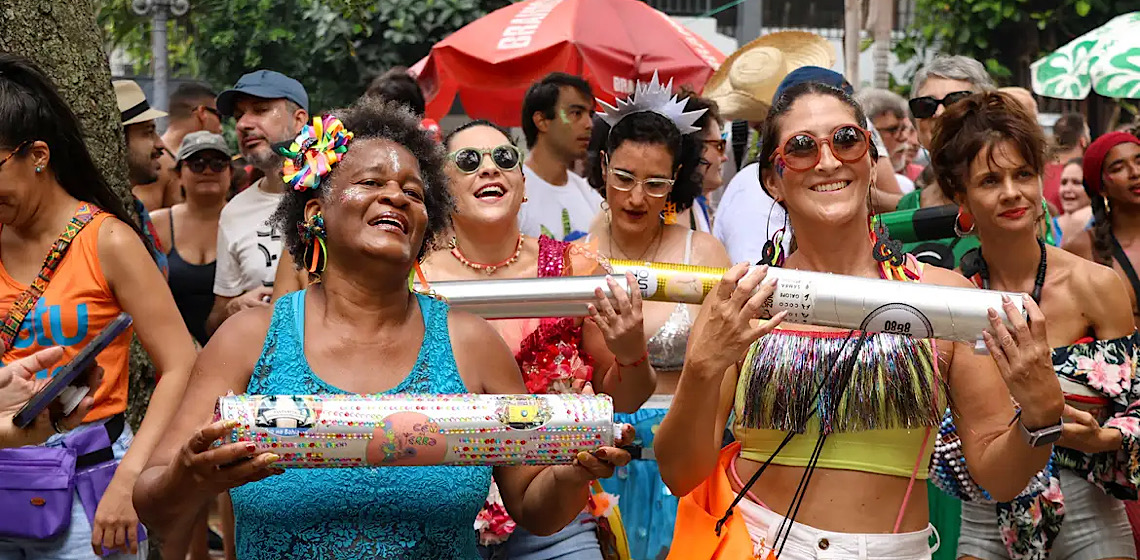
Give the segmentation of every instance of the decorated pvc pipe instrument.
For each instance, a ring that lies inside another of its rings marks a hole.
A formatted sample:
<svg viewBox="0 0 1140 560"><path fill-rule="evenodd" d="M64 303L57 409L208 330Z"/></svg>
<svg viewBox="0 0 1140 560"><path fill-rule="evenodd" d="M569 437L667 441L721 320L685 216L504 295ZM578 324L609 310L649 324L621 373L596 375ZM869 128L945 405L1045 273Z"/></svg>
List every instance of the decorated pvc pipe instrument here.
<svg viewBox="0 0 1140 560"><path fill-rule="evenodd" d="M579 452L592 452L603 446L612 446L619 433L614 423L612 402L608 396L568 394L550 395L322 395L232 395L219 398L215 416L238 423L222 443L251 442L262 452L273 452L281 457L274 465L297 468L457 465L547 465L572 463Z"/></svg>
<svg viewBox="0 0 1140 560"><path fill-rule="evenodd" d="M1017 309L1024 315L1021 297L1016 294L969 288L946 287L912 282L901 282L771 267L768 274L778 279L776 294L764 304L762 319L787 309L789 322L897 334L921 338L938 338L975 344L989 325L987 311L992 307L1004 316L1001 295L1009 295ZM610 295L604 276L465 281L432 283L433 292L447 300L452 307L490 318L586 316L596 288ZM646 263L614 260L610 262L616 276L632 271L644 299L651 301L700 304L727 270L678 264Z"/></svg>

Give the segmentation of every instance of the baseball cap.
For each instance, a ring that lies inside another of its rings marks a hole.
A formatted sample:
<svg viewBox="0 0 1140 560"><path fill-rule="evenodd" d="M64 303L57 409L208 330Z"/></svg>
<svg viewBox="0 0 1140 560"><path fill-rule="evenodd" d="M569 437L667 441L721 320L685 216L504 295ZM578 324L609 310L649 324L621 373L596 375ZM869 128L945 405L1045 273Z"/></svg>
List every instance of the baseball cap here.
<svg viewBox="0 0 1140 560"><path fill-rule="evenodd" d="M853 94L853 88L841 74L832 70L816 66L803 66L789 73L780 83L772 99L772 104L788 89L796 85L809 82L819 82L842 90L849 95Z"/></svg>
<svg viewBox="0 0 1140 560"><path fill-rule="evenodd" d="M167 116L166 112L154 109L150 105L142 89L134 80L118 80L113 82L118 107L121 117L122 126L141 123Z"/></svg>
<svg viewBox="0 0 1140 560"><path fill-rule="evenodd" d="M309 101L307 93L300 82L281 73L269 70L259 70L243 75L233 87L219 94L216 101L219 112L225 116L232 116L235 101L238 95L242 94L265 99L287 99L297 104L307 111L309 110Z"/></svg>
<svg viewBox="0 0 1140 560"><path fill-rule="evenodd" d="M197 131L188 134L184 137L177 150L176 161L181 162L196 153L207 150L212 150L217 151L223 154L227 157L232 157L232 152L222 136L208 131Z"/></svg>

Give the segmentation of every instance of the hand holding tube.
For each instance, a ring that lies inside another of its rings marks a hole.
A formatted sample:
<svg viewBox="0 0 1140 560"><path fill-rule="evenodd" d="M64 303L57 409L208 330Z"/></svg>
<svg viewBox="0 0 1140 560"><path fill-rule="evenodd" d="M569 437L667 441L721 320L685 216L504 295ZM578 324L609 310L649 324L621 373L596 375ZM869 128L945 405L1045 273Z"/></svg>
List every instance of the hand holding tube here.
<svg viewBox="0 0 1140 560"><path fill-rule="evenodd" d="M708 295L691 331L688 361L699 370L709 375L720 375L733 363L742 358L750 345L762 336L770 332L782 322L788 312L782 310L769 320L755 325L751 322L759 317L764 303L774 292L776 284L775 278L767 278L768 267L764 266L751 269L744 263L732 267L718 282L716 286Z"/></svg>
<svg viewBox="0 0 1140 560"><path fill-rule="evenodd" d="M1064 411L1064 398L1051 359L1051 349L1047 340L1044 317L1036 303L1030 297L1022 295L1023 304L1028 316L1028 322L1022 317L1014 303L1007 295L1002 297L1004 314L1013 327L1007 328L997 310L991 308L988 312L990 328L983 332L984 341L1013 397L1021 408L1021 422L1031 430L1055 425Z"/></svg>

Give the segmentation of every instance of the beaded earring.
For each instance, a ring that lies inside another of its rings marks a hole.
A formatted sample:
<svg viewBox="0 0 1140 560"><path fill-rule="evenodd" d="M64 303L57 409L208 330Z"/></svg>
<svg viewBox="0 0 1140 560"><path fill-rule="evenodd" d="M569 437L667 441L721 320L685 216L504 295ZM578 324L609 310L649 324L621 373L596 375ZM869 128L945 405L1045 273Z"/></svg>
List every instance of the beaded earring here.
<svg viewBox="0 0 1140 560"><path fill-rule="evenodd" d="M677 223L677 216L676 205L672 202L668 202L661 214L661 219L665 225L673 225Z"/></svg>
<svg viewBox="0 0 1140 560"><path fill-rule="evenodd" d="M326 232L322 213L318 212L297 226L301 237L306 246L303 256L304 264L310 275L315 277L315 282L319 282L320 276L324 271L327 263L327 252L325 244Z"/></svg>

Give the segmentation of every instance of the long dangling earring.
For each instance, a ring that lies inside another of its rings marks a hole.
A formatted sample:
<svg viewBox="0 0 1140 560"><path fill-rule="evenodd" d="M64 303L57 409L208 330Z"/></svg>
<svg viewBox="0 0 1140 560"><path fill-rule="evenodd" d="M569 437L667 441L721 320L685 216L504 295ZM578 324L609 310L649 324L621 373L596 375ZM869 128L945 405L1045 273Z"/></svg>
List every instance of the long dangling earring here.
<svg viewBox="0 0 1140 560"><path fill-rule="evenodd" d="M976 224L970 214L964 211L964 207L960 205L953 227L955 234L960 238L965 237L971 234L975 231Z"/></svg>
<svg viewBox="0 0 1140 560"><path fill-rule="evenodd" d="M327 264L327 252L325 244L326 232L322 213L318 212L297 226L303 241L306 245L303 255L303 263L314 283L319 282Z"/></svg>
<svg viewBox="0 0 1140 560"><path fill-rule="evenodd" d="M677 216L676 205L672 202L668 202L661 214L662 222L666 225L675 225L677 222Z"/></svg>
<svg viewBox="0 0 1140 560"><path fill-rule="evenodd" d="M766 240L762 249L762 263L772 266L783 267L785 260L785 253L783 243L784 236L786 235L788 224L788 216L786 210L784 213L784 225ZM774 201L773 206L778 202Z"/></svg>
<svg viewBox="0 0 1140 560"><path fill-rule="evenodd" d="M900 267L905 263L905 252L901 241L890 238L888 230L881 220L877 220L870 202L870 197L868 197L868 206L870 210L868 217L868 226L873 247L872 251L874 259L882 266Z"/></svg>
<svg viewBox="0 0 1140 560"><path fill-rule="evenodd" d="M607 200L603 200L601 204L601 208L604 214L604 218L607 226L611 224L611 216L610 207Z"/></svg>

